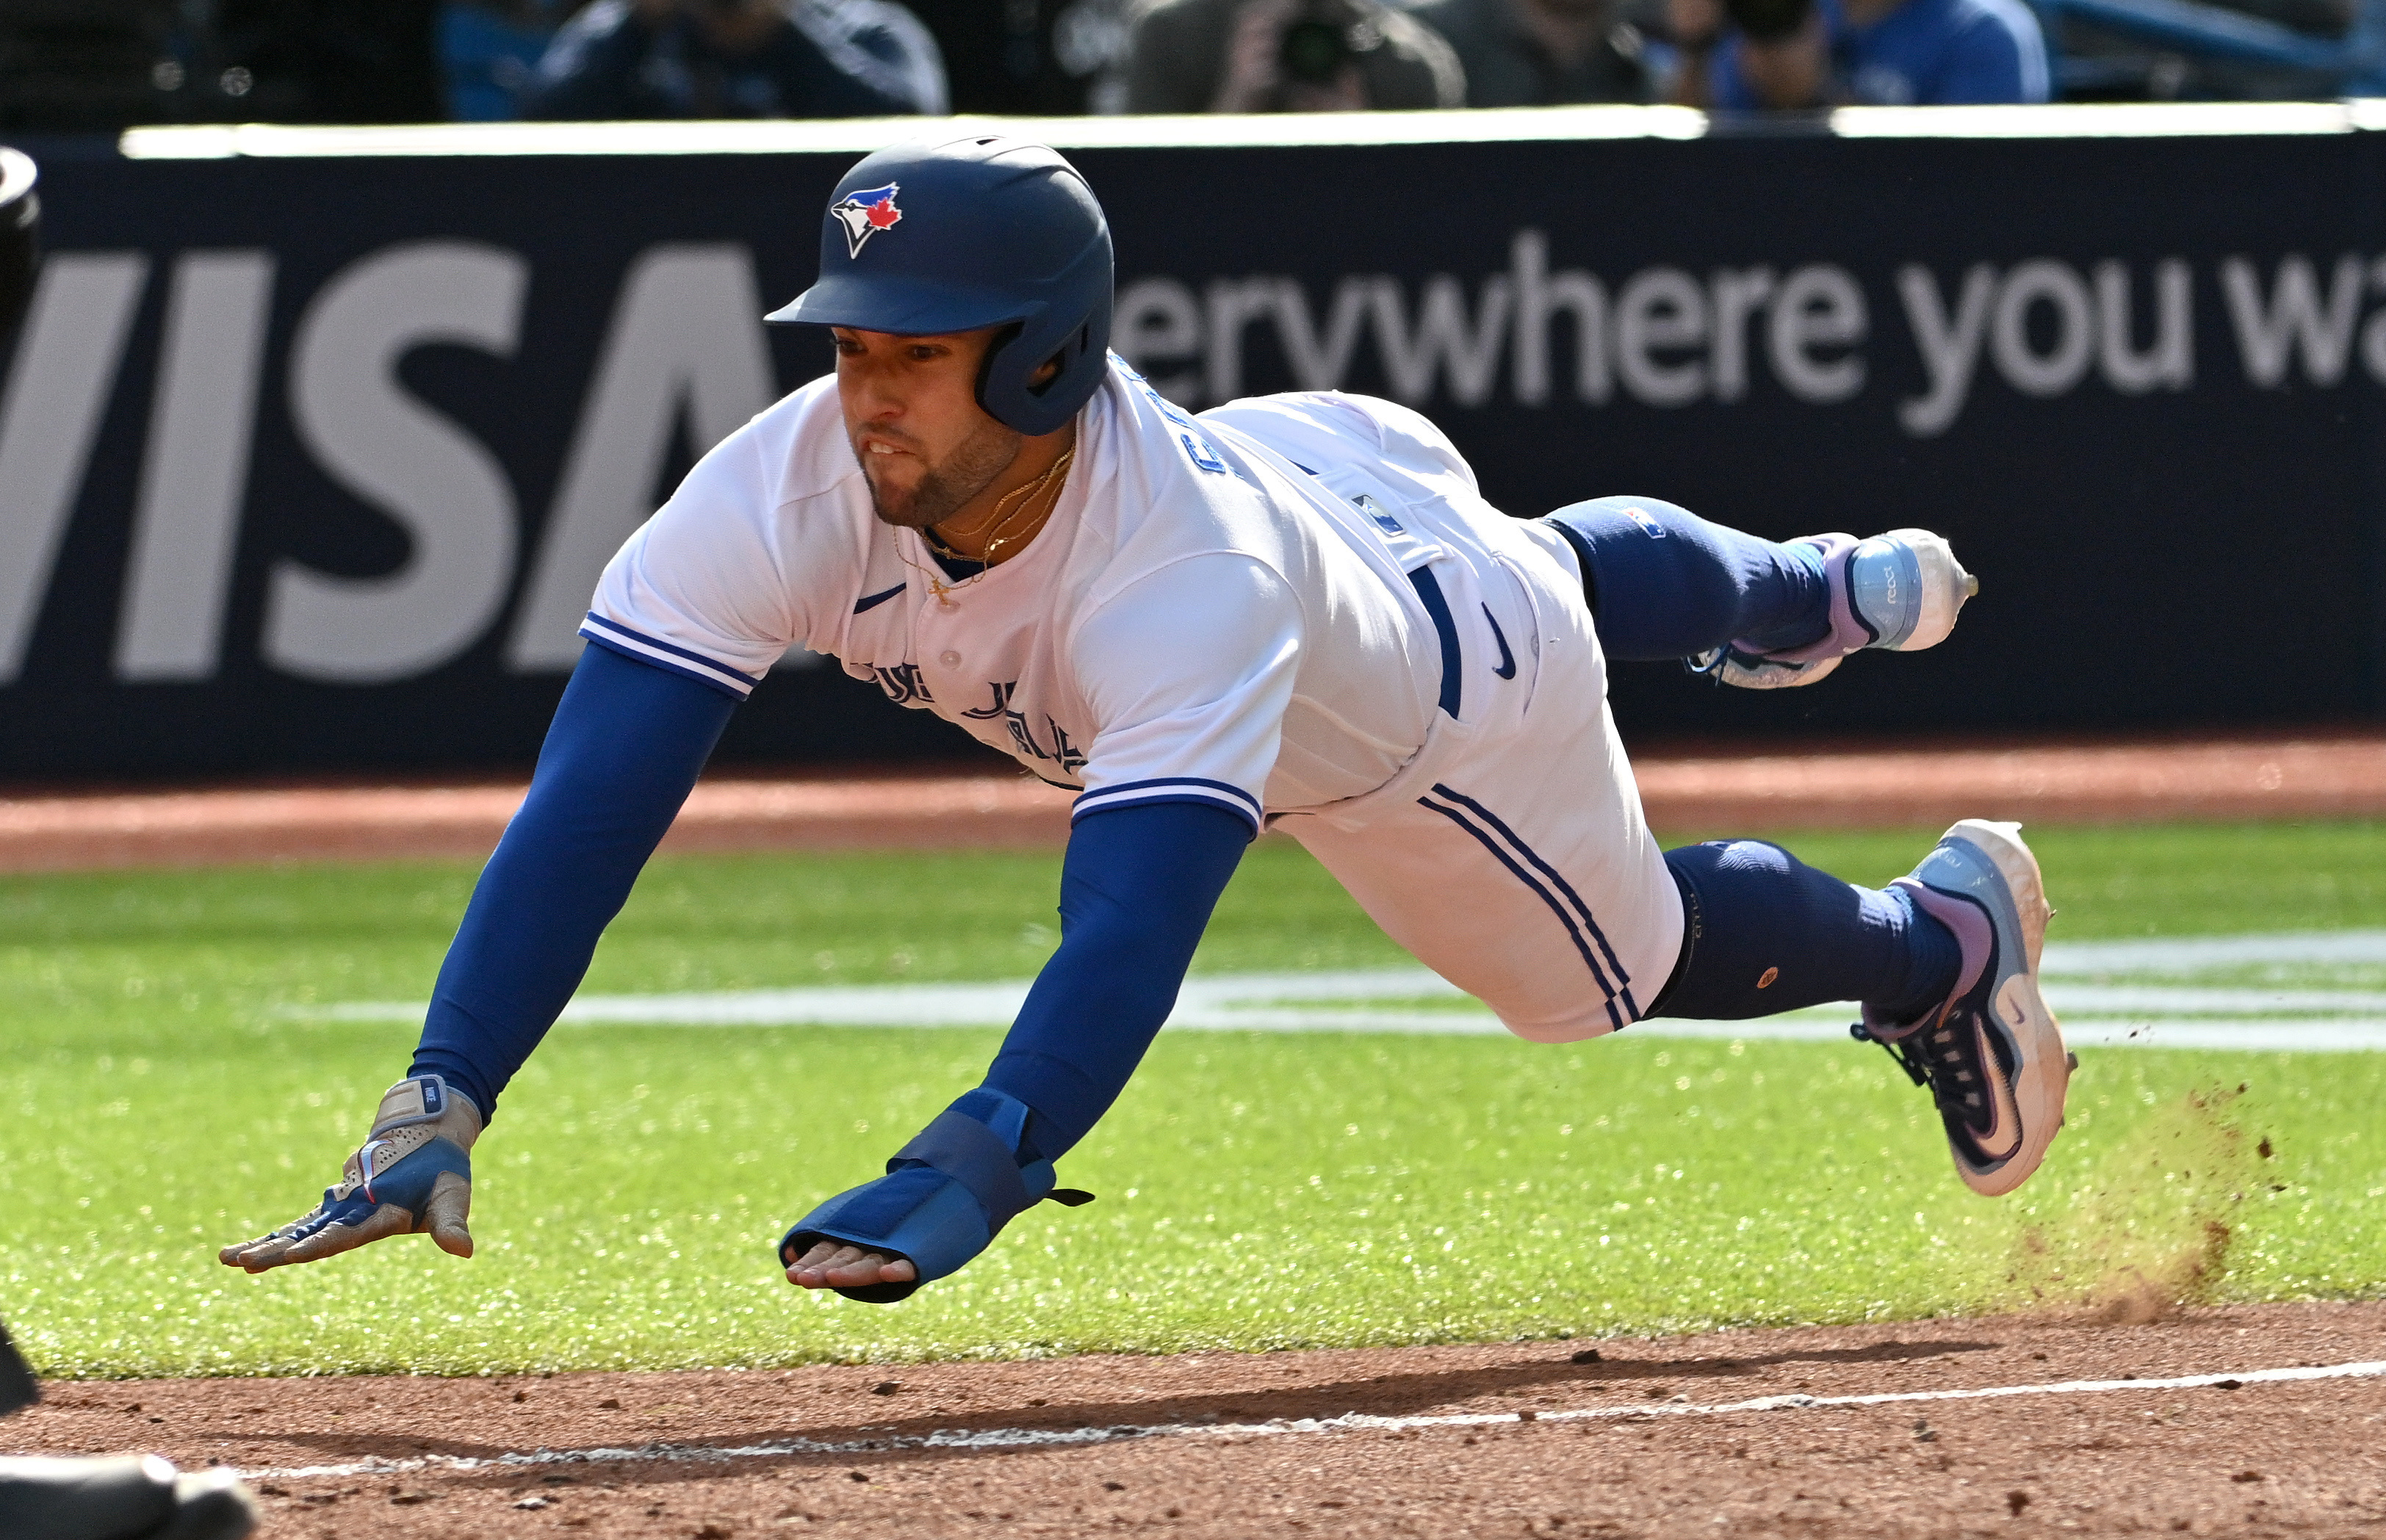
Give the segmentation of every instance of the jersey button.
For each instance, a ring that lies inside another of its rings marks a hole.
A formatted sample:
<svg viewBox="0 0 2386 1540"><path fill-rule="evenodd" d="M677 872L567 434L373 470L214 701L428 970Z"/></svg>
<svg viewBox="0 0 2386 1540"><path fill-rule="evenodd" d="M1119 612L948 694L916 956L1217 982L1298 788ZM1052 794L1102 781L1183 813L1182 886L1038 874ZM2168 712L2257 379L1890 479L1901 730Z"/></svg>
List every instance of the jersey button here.
<svg viewBox="0 0 2386 1540"><path fill-rule="evenodd" d="M938 660L942 666L948 670L956 669L961 665L961 656L957 651L946 650L939 657Z"/></svg>

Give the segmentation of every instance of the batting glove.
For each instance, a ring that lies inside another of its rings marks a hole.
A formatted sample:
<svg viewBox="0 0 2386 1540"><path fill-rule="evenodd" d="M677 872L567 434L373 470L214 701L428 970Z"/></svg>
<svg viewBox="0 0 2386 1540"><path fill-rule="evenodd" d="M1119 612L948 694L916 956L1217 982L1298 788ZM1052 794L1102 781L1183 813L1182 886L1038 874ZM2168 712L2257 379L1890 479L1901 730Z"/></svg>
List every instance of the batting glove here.
<svg viewBox="0 0 2386 1540"><path fill-rule="evenodd" d="M219 1260L257 1273L282 1265L318 1260L391 1235L427 1233L444 1251L469 1258L474 1249L467 1226L470 1199L470 1150L483 1127L481 1113L470 1098L449 1089L440 1075L429 1074L400 1081L384 1094L367 1141L347 1159L341 1183L326 1190L321 1203L306 1216L258 1239L223 1248Z"/></svg>
<svg viewBox="0 0 2386 1540"><path fill-rule="evenodd" d="M810 1248L823 1240L848 1244L912 1263L916 1278L835 1289L835 1293L866 1303L892 1303L907 1297L923 1283L951 1274L984 1250L1016 1214L1046 1199L1074 1207L1092 1201L1092 1194L1057 1187L1052 1162L1023 1154L1031 1108L1009 1096L983 1087L965 1094L887 1162L887 1174L828 1200L792 1228L779 1244L780 1261L789 1268Z"/></svg>

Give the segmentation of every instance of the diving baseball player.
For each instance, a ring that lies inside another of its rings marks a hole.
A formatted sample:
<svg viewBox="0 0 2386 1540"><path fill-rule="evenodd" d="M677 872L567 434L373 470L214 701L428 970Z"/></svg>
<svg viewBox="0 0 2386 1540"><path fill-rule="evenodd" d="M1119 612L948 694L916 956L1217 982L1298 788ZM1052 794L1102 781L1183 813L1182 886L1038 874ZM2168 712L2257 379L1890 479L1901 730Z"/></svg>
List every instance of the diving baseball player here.
<svg viewBox="0 0 2386 1540"><path fill-rule="evenodd" d="M485 870L440 974L418 1053L320 1208L221 1259L257 1271L414 1231L469 1256L470 1152L509 1080L557 1017L738 702L793 644L832 655L901 706L933 711L1076 795L1061 884L1062 936L987 1073L865 1183L815 1208L779 1243L791 1283L888 1302L961 1267L1037 1201L1082 1202L1054 1170L1116 1098L1171 1008L1197 941L1247 842L1266 827L1300 840L1397 941L1529 1040L1570 1043L1659 1016L1740 1020L1844 998L1935 1097L1960 1178L1983 1195L2010 1192L2038 1166L2061 1121L2069 1064L2035 979L2048 904L2016 826L1965 820L1888 891L1855 888L1756 841L1657 848L1605 702L1607 658L1689 658L1734 685L1806 686L1862 647L1915 650L1945 638L1972 586L1942 539L1920 530L1766 543L1654 500L1609 496L1522 521L1490 507L1450 439L1414 410L1361 396L1317 393L1240 400L1189 417L1108 351L1113 270L1107 223L1086 183L1050 149L978 134L883 150L849 170L824 212L819 281L770 320L827 327L837 364L713 448L605 571L528 797Z"/></svg>

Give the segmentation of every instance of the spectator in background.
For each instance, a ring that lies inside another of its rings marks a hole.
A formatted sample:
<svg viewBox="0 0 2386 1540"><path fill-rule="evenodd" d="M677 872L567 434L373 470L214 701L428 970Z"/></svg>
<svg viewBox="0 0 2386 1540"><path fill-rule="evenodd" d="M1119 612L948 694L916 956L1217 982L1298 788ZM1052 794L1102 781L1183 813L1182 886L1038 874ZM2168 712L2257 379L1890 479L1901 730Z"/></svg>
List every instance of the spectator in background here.
<svg viewBox="0 0 2386 1540"><path fill-rule="evenodd" d="M915 18L890 0L596 0L563 26L544 56L521 101L523 117L557 119L855 117L946 112L944 71L933 38Z"/></svg>
<svg viewBox="0 0 2386 1540"><path fill-rule="evenodd" d="M1478 107L1650 101L1651 90L1640 31L1618 16L1614 0L1429 0L1410 12L1450 43L1464 73L1467 106Z"/></svg>
<svg viewBox="0 0 2386 1540"><path fill-rule="evenodd" d="M2049 97L2049 69L2042 33L2024 0L1668 0L1669 18L1681 61L1675 99L1724 111L1806 109L1850 104L1895 106L2041 103Z"/></svg>
<svg viewBox="0 0 2386 1540"><path fill-rule="evenodd" d="M451 118L462 120L499 120L518 117L517 100L531 82L537 64L560 24L578 7L577 0L446 0L440 12L437 37Z"/></svg>
<svg viewBox="0 0 2386 1540"><path fill-rule="evenodd" d="M948 70L954 112L1037 116L1064 116L1121 111L1124 105L1123 66L1130 0L906 0L934 35Z"/></svg>
<svg viewBox="0 0 2386 1540"><path fill-rule="evenodd" d="M1448 42L1411 16L1373 0L1147 0L1131 20L1125 69L1125 111L1136 113L1262 112L1455 107L1465 105L1464 75Z"/></svg>

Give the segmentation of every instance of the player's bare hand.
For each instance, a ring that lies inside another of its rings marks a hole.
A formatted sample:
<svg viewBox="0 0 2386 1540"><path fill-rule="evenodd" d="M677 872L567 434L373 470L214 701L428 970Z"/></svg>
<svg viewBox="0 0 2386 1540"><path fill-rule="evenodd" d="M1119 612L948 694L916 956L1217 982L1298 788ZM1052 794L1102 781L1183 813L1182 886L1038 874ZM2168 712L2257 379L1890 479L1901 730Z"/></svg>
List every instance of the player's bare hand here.
<svg viewBox="0 0 2386 1540"><path fill-rule="evenodd" d="M917 1278L917 1271L911 1261L859 1246L833 1241L820 1241L785 1268L789 1282L809 1289L862 1287L883 1283L908 1283Z"/></svg>
<svg viewBox="0 0 2386 1540"><path fill-rule="evenodd" d="M435 1075L403 1081L385 1094L370 1137L348 1159L341 1180L310 1213L261 1237L224 1247L219 1260L254 1273L286 1265L320 1260L391 1235L428 1233L441 1250L469 1258L474 1247L468 1225L471 1192L469 1151L482 1129L481 1114L469 1098L449 1091Z"/></svg>

